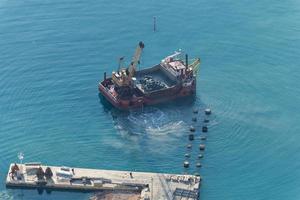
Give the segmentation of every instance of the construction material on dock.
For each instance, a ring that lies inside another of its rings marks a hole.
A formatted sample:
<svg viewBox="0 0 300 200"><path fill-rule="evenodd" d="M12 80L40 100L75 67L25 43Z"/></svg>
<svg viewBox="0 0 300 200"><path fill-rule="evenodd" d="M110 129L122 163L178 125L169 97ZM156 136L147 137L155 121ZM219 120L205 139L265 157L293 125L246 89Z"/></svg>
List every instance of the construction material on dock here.
<svg viewBox="0 0 300 200"><path fill-rule="evenodd" d="M30 188L58 190L98 191L106 193L104 194L114 193L122 196L124 192L124 197L130 193L133 193L140 196L140 200L156 200L160 199L169 200L175 200L179 199L184 200L198 200L201 177L190 175L167 174L140 172L118 171L93 169L73 168L66 167L48 166L43 165L40 163L27 163L25 164L11 164L7 175L6 182L6 187Z"/></svg>

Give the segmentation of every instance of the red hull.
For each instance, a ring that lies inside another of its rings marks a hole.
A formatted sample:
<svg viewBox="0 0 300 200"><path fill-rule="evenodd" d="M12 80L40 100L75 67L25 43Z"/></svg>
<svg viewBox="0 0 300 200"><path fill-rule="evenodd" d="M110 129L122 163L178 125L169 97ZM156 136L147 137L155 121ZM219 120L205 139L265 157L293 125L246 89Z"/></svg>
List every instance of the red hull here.
<svg viewBox="0 0 300 200"><path fill-rule="evenodd" d="M99 91L105 98L107 100L115 107L121 110L127 110L141 107L149 105L154 105L162 103L180 98L194 95L196 92L196 85L195 83L190 86L183 87L178 89L174 88L175 89L172 89L177 91L173 91L173 93L169 95L165 95L158 97L148 97L144 96L140 97L132 97L131 99L125 100L114 97L108 90L106 87L105 87L100 83L98 89L99 87Z"/></svg>

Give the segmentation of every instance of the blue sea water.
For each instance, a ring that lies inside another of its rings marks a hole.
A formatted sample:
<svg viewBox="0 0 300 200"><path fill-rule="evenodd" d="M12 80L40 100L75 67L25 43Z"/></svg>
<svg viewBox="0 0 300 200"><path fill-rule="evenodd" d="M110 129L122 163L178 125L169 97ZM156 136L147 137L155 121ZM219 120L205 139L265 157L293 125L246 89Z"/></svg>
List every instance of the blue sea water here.
<svg viewBox="0 0 300 200"><path fill-rule="evenodd" d="M188 128L191 124L192 111L194 107L203 108L210 106L213 110L207 136L205 156L200 170L195 167L198 150L199 138L192 142L190 173L200 172L203 179L201 190L201 200L283 200L300 200L300 130L299 126L300 94L300 2L296 0L278 1L237 1L231 0L167 1L124 1L42 0L0 0L0 199L33 200L72 199L77 200L88 199L90 194L59 192L38 194L37 190L7 190L4 183L9 164L16 161L18 151L25 154L25 162L40 161L50 165L64 165L78 167L177 173L185 173L182 164L186 150ZM117 59L124 55L128 64L139 40L145 41L145 50L141 62L144 67L156 64L165 56L180 48L188 52L190 56L201 56L202 63L197 84L197 96L195 102L180 101L166 105L146 108L141 112L120 113L102 104L98 96L97 85L104 72L110 72L117 68ZM153 33L153 16L157 17L157 32ZM197 128L199 134L201 124L198 119Z"/></svg>

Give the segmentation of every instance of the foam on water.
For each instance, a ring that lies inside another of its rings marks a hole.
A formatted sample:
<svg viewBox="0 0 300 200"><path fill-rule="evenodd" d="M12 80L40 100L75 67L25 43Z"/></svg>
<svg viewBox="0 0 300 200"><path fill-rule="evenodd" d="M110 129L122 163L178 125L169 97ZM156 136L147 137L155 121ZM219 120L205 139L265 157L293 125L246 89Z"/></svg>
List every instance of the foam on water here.
<svg viewBox="0 0 300 200"><path fill-rule="evenodd" d="M122 132L126 132L127 134L138 135L144 134L149 135L165 135L177 133L186 129L187 125L181 120L180 114L180 110L162 110L158 108L152 107L146 107L141 110L137 111L131 111L128 113L123 114L119 114L115 116L115 123L116 129Z"/></svg>
<svg viewBox="0 0 300 200"><path fill-rule="evenodd" d="M11 196L7 191L0 191L0 199L3 200L10 200L14 199L12 194Z"/></svg>
<svg viewBox="0 0 300 200"><path fill-rule="evenodd" d="M158 136L169 135L170 137L183 134L185 132L186 132L187 127L185 123L183 121L179 121L177 122L171 122L167 124L163 125L160 127L149 127L146 129L147 133L148 133L153 136Z"/></svg>

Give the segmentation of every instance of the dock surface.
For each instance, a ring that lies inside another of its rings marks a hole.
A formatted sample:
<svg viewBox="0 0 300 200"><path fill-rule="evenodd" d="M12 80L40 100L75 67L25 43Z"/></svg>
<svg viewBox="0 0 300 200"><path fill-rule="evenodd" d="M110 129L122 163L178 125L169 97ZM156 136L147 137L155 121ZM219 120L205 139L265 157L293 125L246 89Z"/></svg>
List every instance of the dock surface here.
<svg viewBox="0 0 300 200"><path fill-rule="evenodd" d="M89 191L99 191L108 193L113 191L118 193L118 195L124 193L124 196L130 192L137 194L141 200L190 200L198 200L200 183L201 179L199 177L191 175L167 174L157 173L139 172L119 171L94 169L74 168L53 166L48 166L40 164L32 164L17 164L18 170L13 173L11 172L15 164L11 164L7 175L6 182L6 187L39 188L54 190L66 190ZM50 168L53 175L50 177L45 176L38 179L37 172L40 168L44 173L48 167Z"/></svg>

